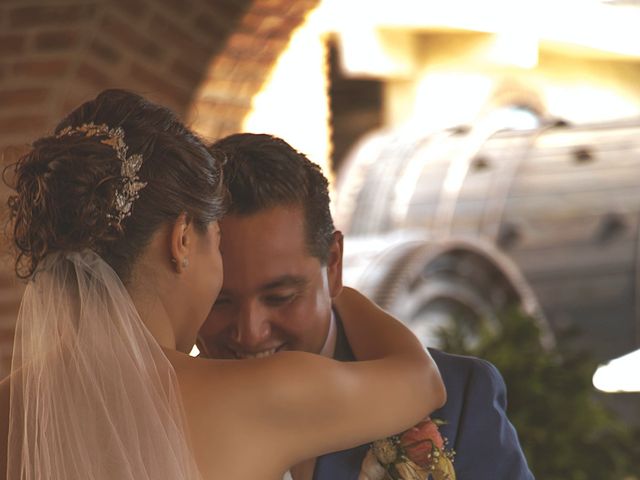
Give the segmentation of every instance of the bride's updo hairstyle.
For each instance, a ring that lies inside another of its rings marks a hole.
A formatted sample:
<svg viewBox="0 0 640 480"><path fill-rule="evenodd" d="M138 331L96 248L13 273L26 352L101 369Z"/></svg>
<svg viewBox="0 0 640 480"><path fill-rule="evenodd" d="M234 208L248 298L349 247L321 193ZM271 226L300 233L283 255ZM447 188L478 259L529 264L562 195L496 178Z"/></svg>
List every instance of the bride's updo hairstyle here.
<svg viewBox="0 0 640 480"><path fill-rule="evenodd" d="M10 166L13 186L16 192L8 201L13 230L13 241L17 249L16 272L20 278L29 278L47 255L57 252L69 252L93 249L111 266L125 283L129 280L134 263L159 227L174 220L184 211L199 231L205 231L208 225L223 216L227 195L222 183L220 159L213 158L199 138L181 123L173 112L131 92L113 89L102 92L95 99L81 105L58 124L53 135L44 137L34 142L31 151ZM123 172L123 164L133 158L142 160L130 173ZM119 133L110 136L105 131Z"/></svg>

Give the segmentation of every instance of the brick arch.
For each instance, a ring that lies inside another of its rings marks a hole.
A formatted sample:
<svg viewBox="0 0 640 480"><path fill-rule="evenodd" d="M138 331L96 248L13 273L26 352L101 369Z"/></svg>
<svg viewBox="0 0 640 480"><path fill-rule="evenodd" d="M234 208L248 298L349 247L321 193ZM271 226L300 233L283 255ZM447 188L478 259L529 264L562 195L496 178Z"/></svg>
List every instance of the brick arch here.
<svg viewBox="0 0 640 480"><path fill-rule="evenodd" d="M122 87L135 90L171 107L180 114L193 118L200 129L214 136L237 129L250 104L252 96L258 91L294 29L318 0L122 0L87 2L49 1L41 0L41 4L5 4L0 9L0 146L25 142L51 128L57 120L72 108L106 87Z"/></svg>
<svg viewBox="0 0 640 480"><path fill-rule="evenodd" d="M222 51L212 62L193 100L188 115L191 124L196 131L208 138L216 138L238 131L245 116L251 108L251 101L267 78L276 61L286 46L293 31L301 23L308 12L318 5L319 0L255 0L247 13L241 20Z"/></svg>
<svg viewBox="0 0 640 480"><path fill-rule="evenodd" d="M173 109L207 137L215 137L238 130L255 94L267 77L271 68L286 45L293 30L320 0L41 0L26 2L3 2L0 6L0 148L2 163L10 163L31 140L49 131L69 111L104 88L117 87L131 89ZM14 321L22 287L16 282L7 255L0 258L0 376L7 372ZM7 189L0 182L0 218L4 218Z"/></svg>

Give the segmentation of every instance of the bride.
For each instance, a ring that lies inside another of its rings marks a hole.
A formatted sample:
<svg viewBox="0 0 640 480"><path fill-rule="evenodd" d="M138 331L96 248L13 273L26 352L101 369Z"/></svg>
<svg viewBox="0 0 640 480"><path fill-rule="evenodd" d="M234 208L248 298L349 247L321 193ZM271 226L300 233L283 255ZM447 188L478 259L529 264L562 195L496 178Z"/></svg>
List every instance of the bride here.
<svg viewBox="0 0 640 480"><path fill-rule="evenodd" d="M445 394L437 368L416 339L406 328L352 290L344 292L336 303L358 362L343 363L302 352L281 352L267 358L239 361L192 358L188 354L222 284L219 221L228 200L221 181L222 159L211 157L202 143L170 111L126 90L107 90L75 110L58 125L53 135L36 140L31 150L14 165L11 180L17 193L9 199L17 274L28 281L17 321L11 375L0 384L1 463L9 479L39 480L278 479L292 464L325 452L347 448L406 429L443 404ZM353 315L366 307L366 319Z"/></svg>

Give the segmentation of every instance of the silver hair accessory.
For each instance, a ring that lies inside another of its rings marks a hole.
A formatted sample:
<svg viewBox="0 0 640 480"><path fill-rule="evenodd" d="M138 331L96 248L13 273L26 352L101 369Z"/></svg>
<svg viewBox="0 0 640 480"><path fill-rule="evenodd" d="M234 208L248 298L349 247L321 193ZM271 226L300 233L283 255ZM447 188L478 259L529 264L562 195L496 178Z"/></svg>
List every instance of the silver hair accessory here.
<svg viewBox="0 0 640 480"><path fill-rule="evenodd" d="M111 128L104 124L85 123L79 126L68 126L61 130L55 137L59 138L77 133L89 137L107 137L99 142L112 147L121 163L120 171L122 186L115 191L114 213L108 214L108 218L114 221L114 225L119 227L122 221L132 213L133 202L138 198L140 191L148 184L141 181L137 174L143 163L143 158L141 154L135 154L127 156L128 147L124 139L124 131L121 127Z"/></svg>

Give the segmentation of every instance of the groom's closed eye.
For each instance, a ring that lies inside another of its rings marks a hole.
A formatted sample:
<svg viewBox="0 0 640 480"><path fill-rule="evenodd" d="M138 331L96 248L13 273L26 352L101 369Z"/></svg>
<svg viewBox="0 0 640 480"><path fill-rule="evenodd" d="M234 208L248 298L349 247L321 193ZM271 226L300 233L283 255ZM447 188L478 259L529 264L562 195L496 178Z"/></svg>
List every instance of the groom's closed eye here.
<svg viewBox="0 0 640 480"><path fill-rule="evenodd" d="M272 307L277 307L284 306L296 300L307 288L309 283L307 279L301 276L289 275L285 275L263 285L262 290L261 301L266 305Z"/></svg>
<svg viewBox="0 0 640 480"><path fill-rule="evenodd" d="M292 292L285 294L276 294L268 295L263 298L264 303L270 306L279 306L284 305L291 302L298 296L298 292Z"/></svg>

